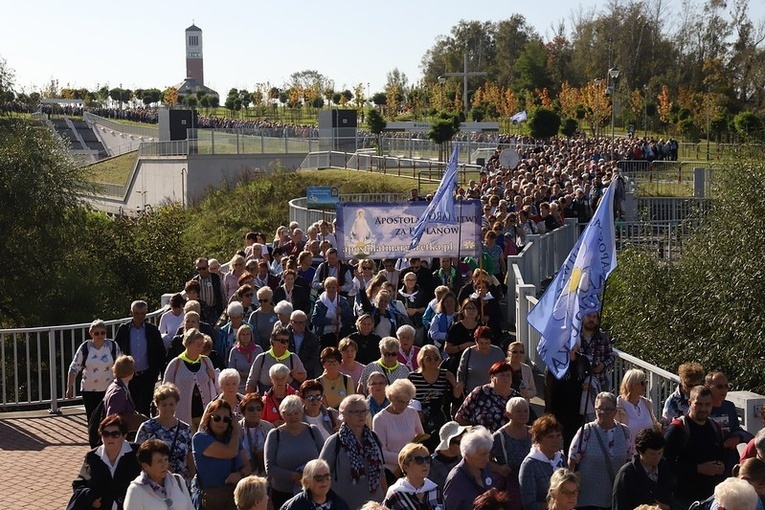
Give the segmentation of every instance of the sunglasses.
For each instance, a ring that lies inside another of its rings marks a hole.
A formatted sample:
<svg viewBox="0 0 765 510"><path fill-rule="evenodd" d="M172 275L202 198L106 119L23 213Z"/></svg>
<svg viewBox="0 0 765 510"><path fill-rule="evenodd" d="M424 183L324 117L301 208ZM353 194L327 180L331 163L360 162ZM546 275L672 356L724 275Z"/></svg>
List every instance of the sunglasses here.
<svg viewBox="0 0 765 510"><path fill-rule="evenodd" d="M268 303L271 301L268 299L258 299L258 302L261 303Z"/></svg>
<svg viewBox="0 0 765 510"><path fill-rule="evenodd" d="M108 437L115 438L115 439L120 437L124 434L119 430L115 430L109 431L105 430L101 432L101 436L105 438L110 438Z"/></svg>
<svg viewBox="0 0 765 510"><path fill-rule="evenodd" d="M430 456L414 456L409 459L410 462L413 461L417 464L420 465L426 464L430 464L432 460Z"/></svg>
<svg viewBox="0 0 765 510"><path fill-rule="evenodd" d="M525 354L525 351L510 351L511 354Z"/></svg>
<svg viewBox="0 0 765 510"><path fill-rule="evenodd" d="M319 483L327 481L329 481L331 477L332 476L328 473L321 475L313 475L313 477L312 478L314 482Z"/></svg>
<svg viewBox="0 0 765 510"><path fill-rule="evenodd" d="M230 424L232 420L230 416L212 415L212 420L217 423L221 421L221 420L226 424Z"/></svg>
<svg viewBox="0 0 765 510"><path fill-rule="evenodd" d="M321 401L322 397L322 395L312 395L305 397L305 400L309 402L314 402Z"/></svg>
<svg viewBox="0 0 765 510"><path fill-rule="evenodd" d="M288 344L289 342L289 338L275 338L274 340L277 342L284 344Z"/></svg>
<svg viewBox="0 0 765 510"><path fill-rule="evenodd" d="M245 408L246 413L247 412L262 412L262 407L256 406L249 406Z"/></svg>
<svg viewBox="0 0 765 510"><path fill-rule="evenodd" d="M395 357L399 354L396 352L383 352L383 356L386 357Z"/></svg>
<svg viewBox="0 0 765 510"><path fill-rule="evenodd" d="M204 271L209 269L208 265L203 267L197 267L196 270L199 271Z"/></svg>
<svg viewBox="0 0 765 510"><path fill-rule="evenodd" d="M91 336L104 336L106 335L106 331L93 331L91 334Z"/></svg>

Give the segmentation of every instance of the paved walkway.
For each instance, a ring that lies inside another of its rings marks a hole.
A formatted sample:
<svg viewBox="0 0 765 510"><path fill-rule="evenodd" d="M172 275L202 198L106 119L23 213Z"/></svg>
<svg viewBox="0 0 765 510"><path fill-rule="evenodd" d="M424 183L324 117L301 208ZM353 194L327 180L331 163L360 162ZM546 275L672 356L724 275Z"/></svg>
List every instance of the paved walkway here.
<svg viewBox="0 0 765 510"><path fill-rule="evenodd" d="M71 483L78 473L85 454L88 450L85 415L82 407L66 408L61 416L51 415L44 411L36 411L12 413L0 413L0 485L0 510L25 509L64 509L72 493Z"/></svg>

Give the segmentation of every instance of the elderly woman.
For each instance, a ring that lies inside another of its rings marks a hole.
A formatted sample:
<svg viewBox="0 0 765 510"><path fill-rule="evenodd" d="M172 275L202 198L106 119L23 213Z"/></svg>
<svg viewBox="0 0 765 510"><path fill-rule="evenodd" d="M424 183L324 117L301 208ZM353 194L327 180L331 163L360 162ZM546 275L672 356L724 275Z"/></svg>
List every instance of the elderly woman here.
<svg viewBox="0 0 765 510"><path fill-rule="evenodd" d="M521 490L521 503L523 509L541 510L545 508L546 497L548 492L550 479L554 471L565 466L565 460L562 450L562 427L552 414L546 414L536 420L529 431L533 442L531 450L522 463L519 472L519 482Z"/></svg>
<svg viewBox="0 0 765 510"><path fill-rule="evenodd" d="M153 510L170 502L174 510L194 510L193 504L183 477L170 471L170 451L166 443L157 439L150 439L141 444L137 453L137 459L143 471L131 483L127 491L124 508L132 510Z"/></svg>
<svg viewBox="0 0 765 510"><path fill-rule="evenodd" d="M417 370L418 366L418 355L420 348L414 345L416 333L415 327L406 324L399 327L396 331L396 337L398 338L400 345L398 356L398 361L406 366L411 371Z"/></svg>
<svg viewBox="0 0 765 510"><path fill-rule="evenodd" d="M258 355L253 363L248 376L246 386L247 392L263 392L273 384L270 378L270 369L276 364L281 364L288 367L288 384L294 380L300 383L306 379L306 370L298 355L288 350L291 336L288 329L280 327L275 327L271 334L269 350Z"/></svg>
<svg viewBox="0 0 765 510"><path fill-rule="evenodd" d="M550 486L548 490L547 501L547 510L574 510L577 506L578 496L580 492L579 485L579 479L575 473L565 468L562 468L555 471L550 480Z"/></svg>
<svg viewBox="0 0 765 510"><path fill-rule="evenodd" d="M647 387L647 375L640 369L630 369L623 376L620 387L620 394L616 399L617 411L616 419L621 423L629 427L631 440L634 444L634 439L641 430L650 429L659 429L660 427L655 417L652 402L645 395Z"/></svg>
<svg viewBox="0 0 765 510"><path fill-rule="evenodd" d="M502 481L498 484L503 486L505 491L510 493L512 501L520 503L520 491L518 479L519 469L524 458L528 455L532 443L527 424L530 414L530 407L527 401L522 397L513 397L506 403L506 414L510 420L493 434L494 442L492 450L492 470ZM515 506L520 509L520 504Z"/></svg>
<svg viewBox="0 0 765 510"><path fill-rule="evenodd" d="M409 369L398 361L398 353L400 349L400 343L395 337L385 337L379 341L380 358L372 363L367 364L362 373L358 390L359 393L363 392L365 388L367 379L372 372L381 372L386 378L389 384L396 380L406 378L409 373Z"/></svg>
<svg viewBox="0 0 765 510"><path fill-rule="evenodd" d="M348 504L331 489L331 480L332 476L327 462L321 459L314 459L307 463L303 471L301 482L303 490L285 503L280 510L313 510L325 508L336 510L349 510Z"/></svg>
<svg viewBox="0 0 765 510"><path fill-rule="evenodd" d="M293 487L302 480L302 471L308 462L318 457L324 443L320 431L314 426L303 423L303 403L297 395L289 395L280 404L279 411L284 420L283 424L269 432L265 444L265 469L271 485L271 498L275 508L281 508L283 504L293 496Z"/></svg>
<svg viewBox="0 0 765 510"><path fill-rule="evenodd" d="M233 503L233 493L235 485L242 479L250 474L250 467L246 460L246 454L241 445L241 431L239 426L235 423L230 405L225 400L215 400L205 411L200 423L199 431L192 438L193 454L197 472L192 484L192 499L195 503L196 508L207 508L214 501L218 508L230 508Z"/></svg>
<svg viewBox="0 0 765 510"><path fill-rule="evenodd" d="M311 319L315 332L320 338L322 347L337 346L339 339L345 337L351 330L354 322L352 309L346 298L338 293L339 287L337 277L327 277L323 282L324 291L320 295L315 305Z"/></svg>
<svg viewBox="0 0 765 510"><path fill-rule="evenodd" d="M404 475L389 487L383 504L391 510L409 510L414 507L423 510L440 510L444 504L443 494L438 486L428 478L431 462L431 457L427 448L421 444L409 443L399 452L398 459L399 467Z"/></svg>
<svg viewBox="0 0 765 510"><path fill-rule="evenodd" d="M221 371L218 377L218 384L220 388L220 393L216 396L215 400L225 400L231 407L234 418L238 420L242 417L240 412L239 405L244 396L243 394L239 393L240 379L239 373L235 369L229 368Z"/></svg>
<svg viewBox="0 0 765 510"><path fill-rule="evenodd" d="M240 255L235 255L229 263L230 269L223 277L223 283L225 295L229 300L235 293L239 286L238 280L245 272L245 259Z"/></svg>
<svg viewBox="0 0 765 510"><path fill-rule="evenodd" d="M268 487L268 481L265 477L251 475L239 481L236 486L234 493L234 499L237 510L267 510L268 506L268 497L267 493Z"/></svg>
<svg viewBox="0 0 765 510"><path fill-rule="evenodd" d="M455 415L455 420L462 425L481 425L493 432L497 430L508 421L506 414L506 403L511 397L519 395L511 388L512 377L510 364L504 361L498 361L489 368L490 382L474 389L466 398Z"/></svg>
<svg viewBox="0 0 765 510"><path fill-rule="evenodd" d="M66 398L74 398L75 392L74 388L77 376L82 371L80 390L88 420L104 397L107 389L114 379L112 369L114 362L121 353L118 345L112 340L106 338L107 331L104 321L97 319L91 323L88 333L91 339L83 342L76 351L68 372Z"/></svg>
<svg viewBox="0 0 765 510"><path fill-rule="evenodd" d="M386 395L386 389L388 385L387 379L384 374L377 372L372 372L367 380L367 384L366 393L368 393L367 402L369 409L369 424L371 427L371 421L375 415L391 404Z"/></svg>
<svg viewBox="0 0 765 510"><path fill-rule="evenodd" d="M474 500L481 494L491 489L494 483L489 467L489 463L493 441L490 431L480 426L474 428L463 436L460 443L460 450L463 458L450 472L444 485L444 498L446 507L450 510L471 510Z"/></svg>
<svg viewBox="0 0 765 510"><path fill-rule="evenodd" d="M635 442L636 455L617 472L614 484L612 503L613 510L631 510L643 505L658 505L664 510L669 510L674 477L668 464L663 458L663 453L666 442L663 435L654 429L644 429L638 433Z"/></svg>
<svg viewBox="0 0 765 510"><path fill-rule="evenodd" d="M440 441L436 447L432 457L429 478L439 486L443 486L449 473L461 460L460 447L461 438L471 427L462 426L454 421L449 421L440 428L439 433L439 437Z"/></svg>
<svg viewBox="0 0 765 510"><path fill-rule="evenodd" d="M249 460L251 472L259 476L265 476L264 452L265 440L269 431L275 427L269 422L262 419L263 404L260 395L256 393L248 393L242 399L239 404L239 408L240 414L244 417L238 422L242 430L243 442L243 446Z"/></svg>
<svg viewBox="0 0 765 510"><path fill-rule="evenodd" d="M122 510L129 483L140 473L141 469L136 458L137 445L126 442L127 424L119 415L113 414L107 416L99 425L99 433L104 443L87 453L78 476L72 483L73 494L67 508L80 509L101 508Z"/></svg>
<svg viewBox="0 0 765 510"><path fill-rule="evenodd" d="M195 468L192 453L191 429L189 424L183 422L177 418L175 412L181 397L175 384L168 383L158 386L155 390L153 396L158 415L149 419L140 426L137 433L135 442L139 444L151 439L157 439L166 443L169 447L170 470L174 473L181 475L188 481L195 475Z"/></svg>
<svg viewBox="0 0 765 510"><path fill-rule="evenodd" d="M398 293L397 298L405 304L406 312L410 322L416 331L416 342L421 345L424 339L425 333L422 318L429 301L425 291L421 290L417 282L417 273L411 272L404 275L404 284Z"/></svg>
<svg viewBox="0 0 765 510"><path fill-rule="evenodd" d="M356 361L356 357L358 350L358 344L347 336L346 338L342 339L338 345L338 349L341 353L342 359L340 366L340 372L351 377L353 381L353 387L356 388L360 379L363 370L365 365Z"/></svg>
<svg viewBox="0 0 765 510"><path fill-rule="evenodd" d="M292 304L286 300L278 301L274 307L274 311L277 315L279 319L275 324L284 328L287 328L290 324L290 317L294 309Z"/></svg>
<svg viewBox="0 0 765 510"><path fill-rule="evenodd" d="M326 441L319 457L326 461L333 475L334 490L346 501L350 508L359 508L368 500L381 502L385 494L384 463L383 454L378 437L367 425L369 410L363 396L356 394L345 397L340 407L342 423L338 432L334 434Z"/></svg>
<svg viewBox="0 0 765 510"><path fill-rule="evenodd" d="M488 383L490 378L489 370L495 363L505 361L505 356L502 350L492 343L494 336L491 329L486 326L479 326L474 333L475 344L463 351L460 361L457 373L457 381L463 384L467 394L476 388Z"/></svg>
<svg viewBox="0 0 765 510"><path fill-rule="evenodd" d="M513 342L509 344L507 349L508 359L512 369L513 378L512 387L527 401L536 396L537 392L535 384L534 377L531 367L524 362L525 358L525 345L521 342Z"/></svg>
<svg viewBox="0 0 765 510"><path fill-rule="evenodd" d="M256 310L249 315L247 322L252 325L256 334L256 341L265 351L269 345L269 340L275 324L278 320L278 316L274 310L274 306L272 301L273 293L270 287L264 286L259 288L256 294L259 306Z"/></svg>
<svg viewBox="0 0 765 510"><path fill-rule="evenodd" d="M633 450L629 427L615 421L616 411L616 397L610 392L601 392L596 397L595 404L596 418L593 422L587 423L578 430L571 444L568 457L570 469L579 470L583 479L588 483L582 486L579 501L580 506L591 506L605 508L610 507L615 473L632 458Z"/></svg>
<svg viewBox="0 0 765 510"><path fill-rule="evenodd" d="M324 396L324 386L317 380L307 380L302 383L298 393L304 404L304 412L303 421L316 426L322 434L324 440L328 439L330 435L336 432L340 426L340 422L338 413L335 409L326 407L323 403Z"/></svg>
<svg viewBox="0 0 765 510"><path fill-rule="evenodd" d="M463 352L475 344L474 334L479 325L478 319L479 315L478 305L470 299L465 299L462 303L454 322L449 329L445 340L444 351L449 356L445 367L456 376L461 358Z"/></svg>
<svg viewBox="0 0 765 510"><path fill-rule="evenodd" d="M373 430L380 439L382 446L385 461L386 475L390 484L400 475L398 464L398 453L407 443L412 442L418 435L425 434L417 410L409 406L416 392L414 385L407 379L399 379L391 383L386 390L386 394L391 404L373 417Z"/></svg>
<svg viewBox="0 0 765 510"><path fill-rule="evenodd" d="M357 331L346 337L356 343L357 349L357 358L360 363L364 365L368 364L378 359L379 353L379 344L381 337L373 332L374 328L374 319L370 314L364 313L358 317L355 324Z"/></svg>
<svg viewBox="0 0 765 510"><path fill-rule="evenodd" d="M240 377L239 392L244 393L246 389L246 381L250 371L257 356L264 352L258 343L254 342L254 334L252 329L248 324L243 324L236 330L236 340L228 356L228 367L237 371Z"/></svg>
<svg viewBox="0 0 765 510"><path fill-rule="evenodd" d="M443 297L438 302L435 308L436 313L430 323L429 332L429 337L438 348L442 349L445 343L449 329L454 322L457 314L457 306L456 295L451 291L445 293Z"/></svg>
<svg viewBox="0 0 765 510"><path fill-rule="evenodd" d="M432 437L424 443L430 448L435 447L438 441L438 432L444 423L448 422L446 406L450 395L456 397L462 396L462 386L456 380L452 374L439 366L441 359L438 349L433 345L429 344L422 347L418 354L418 370L409 374L408 379L414 384L416 391L414 399L419 403L419 411L424 431Z"/></svg>
<svg viewBox="0 0 765 510"><path fill-rule="evenodd" d="M240 278L240 285L233 300L238 301L242 304L244 316L247 317L256 309L253 305L253 301L254 291L250 281L249 283L246 279L252 280L253 278L250 273L245 273L245 275Z"/></svg>
<svg viewBox="0 0 765 510"><path fill-rule="evenodd" d="M198 329L190 329L184 333L184 341L185 351L169 363L164 375L163 382L175 384L179 391L181 397L177 409L178 418L192 426L192 430L196 431L198 427L206 406L211 402L218 392L216 380L217 375L211 361L201 353L204 347L205 336Z"/></svg>
<svg viewBox="0 0 765 510"><path fill-rule="evenodd" d="M162 336L166 351L170 346L171 342L177 331L183 325L184 311L184 305L186 301L182 294L176 293L170 298L169 303L170 310L166 311L161 315L158 327Z"/></svg>
<svg viewBox="0 0 765 510"><path fill-rule="evenodd" d="M249 325L244 322L244 313L242 304L238 302L234 301L227 306L227 310L228 322L221 327L214 344L214 349L224 360L228 360L228 356L236 341L237 334L239 329L242 325Z"/></svg>
<svg viewBox="0 0 765 510"><path fill-rule="evenodd" d="M324 371L316 380L323 386L325 402L328 407L334 408L338 408L342 399L349 395L355 393L354 389L353 378L340 372L340 365L342 361L342 355L338 349L334 347L325 347L321 353L320 358Z"/></svg>
<svg viewBox="0 0 765 510"><path fill-rule="evenodd" d="M272 386L262 395L263 406L263 410L261 415L262 419L271 422L276 428L284 423L283 418L280 413L281 402L287 397L295 394L295 389L288 383L289 377L289 368L278 362L269 369L269 376Z"/></svg>
<svg viewBox="0 0 765 510"><path fill-rule="evenodd" d="M274 290L274 299L278 302L284 300L292 304L294 310L302 310L307 316L310 312L311 304L309 287L304 280L305 286L297 285L298 276L294 269L286 269L282 275L283 283L278 288Z"/></svg>

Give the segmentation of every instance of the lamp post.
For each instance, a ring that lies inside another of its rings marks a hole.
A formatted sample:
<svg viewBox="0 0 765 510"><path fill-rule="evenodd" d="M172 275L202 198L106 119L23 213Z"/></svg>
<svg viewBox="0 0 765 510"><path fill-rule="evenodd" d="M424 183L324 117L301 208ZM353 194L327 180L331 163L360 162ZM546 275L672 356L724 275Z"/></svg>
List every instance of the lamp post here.
<svg viewBox="0 0 765 510"><path fill-rule="evenodd" d="M612 67L608 72L611 83L609 90L611 94L612 111L611 120L611 161L613 162L615 158L615 105L616 83L618 79L620 72L618 68Z"/></svg>
<svg viewBox="0 0 765 510"><path fill-rule="evenodd" d="M710 106L711 84L707 84L706 107L706 139L707 137L706 146L706 160L709 161L710 159Z"/></svg>
<svg viewBox="0 0 765 510"><path fill-rule="evenodd" d="M463 104L465 119L467 119L468 109L467 80L469 76L485 76L489 73L478 71L468 72L468 56L466 51L463 55L463 72L444 73L438 77L439 83L443 83L443 79L445 82L445 77L456 77L461 76L463 79Z"/></svg>
<svg viewBox="0 0 765 510"><path fill-rule="evenodd" d="M647 116L648 94L648 86L646 83L644 86L643 84L644 98L644 138L647 138Z"/></svg>

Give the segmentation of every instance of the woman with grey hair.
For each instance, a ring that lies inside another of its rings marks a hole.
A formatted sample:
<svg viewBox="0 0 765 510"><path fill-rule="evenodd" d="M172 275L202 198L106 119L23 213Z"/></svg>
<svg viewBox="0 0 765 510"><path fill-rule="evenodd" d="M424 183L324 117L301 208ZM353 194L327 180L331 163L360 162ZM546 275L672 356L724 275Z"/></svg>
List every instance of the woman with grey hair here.
<svg viewBox="0 0 765 510"><path fill-rule="evenodd" d="M506 405L506 415L509 419L508 423L499 428L493 435L492 460L491 464L493 472L497 474L496 478L501 479L500 485L504 485L504 490L509 493L512 501L520 501L519 472L521 464L530 451L532 442L527 423L530 415L530 408L528 402L525 398L519 396L509 399Z"/></svg>
<svg viewBox="0 0 765 510"><path fill-rule="evenodd" d="M446 507L450 510L471 510L473 506L473 501L481 494L492 488L494 483L489 466L493 439L490 431L484 427L478 426L473 428L463 436L460 442L460 451L463 459L450 471L444 486L444 499Z"/></svg>
<svg viewBox="0 0 765 510"><path fill-rule="evenodd" d="M308 425L302 421L303 413L303 403L297 395L289 395L282 400L279 406L279 412L284 420L284 424L270 431L266 439L264 451L265 455L265 469L271 485L271 498L275 508L279 508L294 495L294 486L301 482L304 468L309 461L317 458L322 448L323 440L321 433L314 425Z"/></svg>
<svg viewBox="0 0 765 510"><path fill-rule="evenodd" d="M274 325L274 329L278 325L286 329L290 324L290 317L294 309L292 303L285 300L281 300L274 307L274 311L277 315L279 319Z"/></svg>
<svg viewBox="0 0 765 510"><path fill-rule="evenodd" d="M283 418L280 413L281 402L287 397L296 393L293 387L288 384L290 370L285 364L278 363L269 368L269 376L273 385L263 395L263 407L262 418L277 426L283 424Z"/></svg>
<svg viewBox="0 0 765 510"><path fill-rule="evenodd" d="M228 273L227 273L222 277L226 298L231 300L239 286L238 281L241 276L245 273L245 258L240 255L235 255L229 263L230 268Z"/></svg>
<svg viewBox="0 0 765 510"><path fill-rule="evenodd" d="M601 392L596 396L595 403L596 420L582 426L576 433L570 447L568 458L569 469L581 471L581 478L588 481L580 488L579 506L609 508L612 503L613 486L616 474L623 465L630 461L633 455L634 443L630 438L630 430L627 426L615 421L617 402L615 395L608 392Z"/></svg>
<svg viewBox="0 0 765 510"><path fill-rule="evenodd" d="M235 343L238 329L244 324L244 311L243 306L239 301L235 301L228 304L226 311L228 322L223 325L219 330L214 345L214 349L223 360L228 360L229 354Z"/></svg>
<svg viewBox="0 0 765 510"><path fill-rule="evenodd" d="M279 320L278 316L274 310L273 297L273 292L270 287L262 286L257 290L256 294L259 307L248 316L247 322L251 324L256 333L256 340L264 350L268 349L271 336L275 323Z"/></svg>
<svg viewBox="0 0 765 510"><path fill-rule="evenodd" d="M227 368L220 372L218 376L218 384L220 388L220 394L213 400L225 400L231 406L233 415L237 420L243 418L238 406L244 395L238 392L240 381L240 376L238 371L232 368Z"/></svg>
<svg viewBox="0 0 765 510"><path fill-rule="evenodd" d="M407 367L398 361L398 357L400 348L400 342L394 337L383 337L379 343L379 347L381 356L379 360L369 363L363 370L359 381L358 392L363 393L366 391L367 379L372 372L380 372L386 377L388 384L392 384L395 380L402 379L406 379L410 371Z"/></svg>
<svg viewBox="0 0 765 510"><path fill-rule="evenodd" d="M284 504L280 510L313 510L326 508L333 510L349 510L348 504L331 489L331 476L329 465L323 459L315 459L310 461L305 465L301 482L303 490Z"/></svg>
<svg viewBox="0 0 765 510"><path fill-rule="evenodd" d="M361 395L355 394L346 397L341 403L339 410L342 417L342 423L338 432L330 436L324 445L319 457L327 462L333 475L333 483L334 491L347 502L350 508L359 508L368 500L381 502L385 495L384 472L384 458L380 440L367 424L369 412L366 399Z"/></svg>

